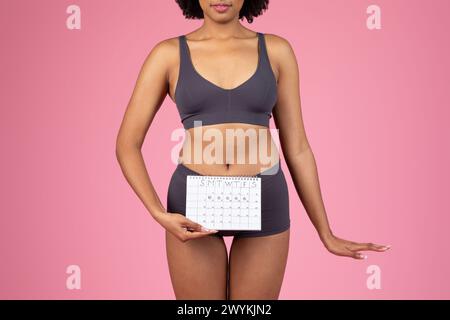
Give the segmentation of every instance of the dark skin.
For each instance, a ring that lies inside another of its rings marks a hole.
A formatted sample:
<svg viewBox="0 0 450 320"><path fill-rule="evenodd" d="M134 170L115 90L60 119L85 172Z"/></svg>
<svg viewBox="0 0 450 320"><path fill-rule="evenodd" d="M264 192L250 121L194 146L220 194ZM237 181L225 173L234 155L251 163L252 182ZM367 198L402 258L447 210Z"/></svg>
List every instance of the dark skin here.
<svg viewBox="0 0 450 320"><path fill-rule="evenodd" d="M161 41L153 49L144 62L118 134L116 152L119 163L127 180L153 217L166 231L169 264L177 298L195 298L202 297L226 299L226 286L227 258L223 240L212 237L213 230L206 230L199 224L178 213L167 213L149 178L141 152L141 148L148 129L166 96L173 96L178 76L179 50L177 38ZM358 260L367 258L362 251L384 252L391 247L369 242L363 243L344 239L334 235L330 227L322 197L315 159L306 135L302 117L299 87L299 69L294 52L288 41L281 37L266 33L266 44L273 71L277 81L278 100L273 111L273 118L279 134L281 148L298 195L325 248L333 254ZM289 230L274 236L233 240L231 262L231 298L248 298L269 299L277 297L281 286L289 243ZM188 37L199 39L237 39L250 38L254 33L240 24L238 15L244 0L198 0L204 12L204 24ZM216 70L203 70L210 80L222 87L234 87L241 82L228 77ZM218 2L222 2L232 5L226 14L217 14L210 5ZM204 278L187 280L186 274L194 262L195 257L196 271L201 270ZM227 174L230 169L224 165L207 173ZM221 74L222 78L211 79L214 74ZM240 126L244 124L228 124L227 127ZM258 268L263 262L266 269ZM211 274L212 270L218 270L216 274ZM201 165L195 170L202 171ZM212 166L204 165L205 170ZM241 270L237 274L232 270ZM205 276L209 280L204 283Z"/></svg>

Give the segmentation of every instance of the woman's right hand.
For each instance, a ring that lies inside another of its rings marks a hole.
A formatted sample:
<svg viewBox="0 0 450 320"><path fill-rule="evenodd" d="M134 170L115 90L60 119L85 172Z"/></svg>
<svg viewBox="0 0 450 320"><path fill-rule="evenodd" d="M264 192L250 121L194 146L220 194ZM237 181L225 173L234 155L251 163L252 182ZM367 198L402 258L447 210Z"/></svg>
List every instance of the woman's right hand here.
<svg viewBox="0 0 450 320"><path fill-rule="evenodd" d="M207 236L218 232L218 230L212 230L205 228L201 225L187 218L183 215L178 213L174 213L164 212L157 217L158 223L162 225L166 230L170 232L174 235L180 240L184 242L189 240Z"/></svg>

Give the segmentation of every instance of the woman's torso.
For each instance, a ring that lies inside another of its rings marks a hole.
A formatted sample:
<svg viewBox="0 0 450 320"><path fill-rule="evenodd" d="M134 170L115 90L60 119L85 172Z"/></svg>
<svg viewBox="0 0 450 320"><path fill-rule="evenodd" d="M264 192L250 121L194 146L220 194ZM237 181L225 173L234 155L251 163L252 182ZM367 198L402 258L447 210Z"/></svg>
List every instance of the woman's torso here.
<svg viewBox="0 0 450 320"><path fill-rule="evenodd" d="M279 160L279 153L268 125L272 110L277 100L277 80L269 60L264 35L258 32L257 37L235 40L229 44L221 44L214 48L215 40L199 41L188 40L189 35L178 37L180 64L174 67L169 82L169 94L176 104L186 131L185 139L179 154L179 162L202 175L255 175L277 164ZM195 121L201 121L199 126Z"/></svg>

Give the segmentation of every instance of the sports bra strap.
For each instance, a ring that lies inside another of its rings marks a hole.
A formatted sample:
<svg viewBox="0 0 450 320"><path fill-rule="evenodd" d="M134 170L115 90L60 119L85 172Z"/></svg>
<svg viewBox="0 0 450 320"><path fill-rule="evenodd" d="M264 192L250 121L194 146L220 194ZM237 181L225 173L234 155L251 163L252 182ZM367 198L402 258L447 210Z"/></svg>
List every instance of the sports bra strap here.
<svg viewBox="0 0 450 320"><path fill-rule="evenodd" d="M258 33L260 42L259 40L259 42L261 50L260 53L262 55L261 57L261 61L265 68L270 68L270 69L266 69L271 71L271 64L270 63L266 45L265 38L264 34L259 32Z"/></svg>
<svg viewBox="0 0 450 320"><path fill-rule="evenodd" d="M189 68L185 68L189 65L190 62L189 59L189 53L185 35L180 35L179 37L180 57L180 68L183 70L189 70Z"/></svg>

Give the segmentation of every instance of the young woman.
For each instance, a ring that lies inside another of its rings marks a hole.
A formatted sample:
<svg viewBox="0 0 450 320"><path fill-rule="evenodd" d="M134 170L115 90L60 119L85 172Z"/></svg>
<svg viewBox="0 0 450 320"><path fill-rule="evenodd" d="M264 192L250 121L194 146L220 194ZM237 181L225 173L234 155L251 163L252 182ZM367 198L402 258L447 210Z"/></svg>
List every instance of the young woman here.
<svg viewBox="0 0 450 320"><path fill-rule="evenodd" d="M279 162L280 158L269 129L269 120L272 116L279 134L281 147L298 194L324 246L333 254L364 260L363 250L384 251L390 247L369 243L358 243L342 239L334 235L330 229L321 195L315 160L303 126L300 100L298 66L293 50L288 41L277 35L251 31L241 24L240 20L245 17L249 23L267 9L268 0L176 0L186 18L203 19L203 25L195 31L159 42L152 50L144 62L117 137L117 156L123 172L131 186L154 218L166 231L167 259L176 299L278 299L287 260L290 234L289 199L285 176ZM188 175L239 176L261 177L261 231L209 230L185 217L186 179ZM166 207L161 202L148 176L140 149L147 131L167 94L176 103L186 134L177 165L169 184ZM229 131L236 135L251 132L243 137L246 144L236 145L236 139L229 139ZM234 236L229 258L223 236ZM210 153L211 137L222 137L223 141L215 141L215 151ZM199 129L203 130L200 136L193 132Z"/></svg>

